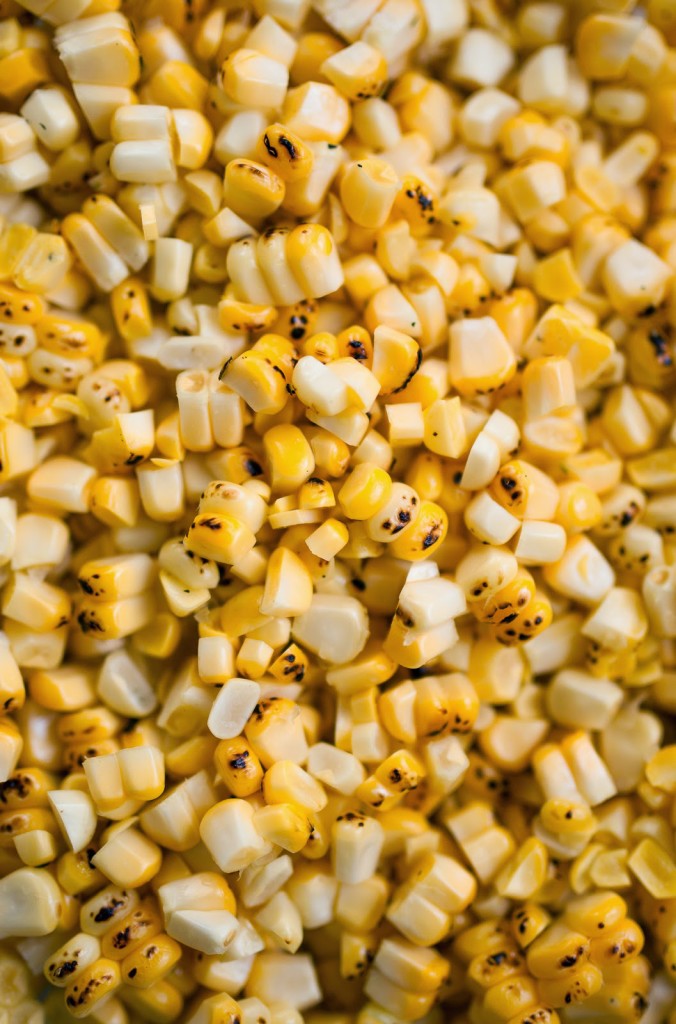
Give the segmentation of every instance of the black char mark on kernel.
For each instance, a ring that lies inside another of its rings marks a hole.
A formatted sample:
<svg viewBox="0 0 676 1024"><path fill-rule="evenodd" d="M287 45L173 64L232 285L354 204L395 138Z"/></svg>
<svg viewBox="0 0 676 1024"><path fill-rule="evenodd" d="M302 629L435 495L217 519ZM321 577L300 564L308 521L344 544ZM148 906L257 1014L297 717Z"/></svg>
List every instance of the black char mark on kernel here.
<svg viewBox="0 0 676 1024"><path fill-rule="evenodd" d="M401 386L393 390L393 393L398 393L404 390L409 384L420 368L422 360L422 349L419 347L417 352L416 363L414 367Z"/></svg>
<svg viewBox="0 0 676 1024"><path fill-rule="evenodd" d="M291 160L295 160L298 155L296 148L292 142L284 135L280 135L279 139L279 143L287 152Z"/></svg>

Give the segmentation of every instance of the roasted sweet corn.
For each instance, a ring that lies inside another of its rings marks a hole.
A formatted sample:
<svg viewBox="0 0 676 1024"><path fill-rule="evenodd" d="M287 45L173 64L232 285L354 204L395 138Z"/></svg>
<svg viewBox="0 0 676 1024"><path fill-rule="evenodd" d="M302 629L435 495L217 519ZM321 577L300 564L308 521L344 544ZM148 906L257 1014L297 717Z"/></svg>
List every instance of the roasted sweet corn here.
<svg viewBox="0 0 676 1024"><path fill-rule="evenodd" d="M676 429L674 422L676 215L675 20L666 1L246 0L237 7L200 0L6 0L0 10L0 485L0 1005L16 1023L76 1019L157 1024L560 1024L673 1020L676 953L675 749L670 718L676 708Z"/></svg>

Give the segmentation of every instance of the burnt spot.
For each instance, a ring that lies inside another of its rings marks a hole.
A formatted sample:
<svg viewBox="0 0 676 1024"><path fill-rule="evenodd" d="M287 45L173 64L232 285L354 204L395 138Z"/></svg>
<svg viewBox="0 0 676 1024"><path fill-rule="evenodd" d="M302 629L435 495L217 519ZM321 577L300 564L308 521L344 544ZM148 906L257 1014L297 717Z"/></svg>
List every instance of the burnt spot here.
<svg viewBox="0 0 676 1024"><path fill-rule="evenodd" d="M400 770L395 767L389 774L390 781L393 783L400 783L402 776Z"/></svg>
<svg viewBox="0 0 676 1024"><path fill-rule="evenodd" d="M306 326L298 325L298 320L307 322L306 318L302 317L300 318L296 317L292 317L290 321L292 325L290 331L291 338L296 341L302 340L306 333Z"/></svg>
<svg viewBox="0 0 676 1024"><path fill-rule="evenodd" d="M221 529L222 525L221 521L214 517L208 517L201 520L200 525L212 531L217 531Z"/></svg>
<svg viewBox="0 0 676 1024"><path fill-rule="evenodd" d="M77 959L64 962L58 966L55 965L51 965L50 970L53 978L59 980L68 976L74 972L78 965Z"/></svg>
<svg viewBox="0 0 676 1024"><path fill-rule="evenodd" d="M128 973L128 977L132 979L135 977L138 972L138 968L132 968Z"/></svg>
<svg viewBox="0 0 676 1024"><path fill-rule="evenodd" d="M79 993L77 984L73 988L73 995L69 995L66 999L67 1005L73 1008L85 1005L93 999L97 988L113 980L113 976L111 972L102 973L98 978L91 978ZM74 993L78 993L77 997Z"/></svg>
<svg viewBox="0 0 676 1024"><path fill-rule="evenodd" d="M283 147L287 152L290 159L294 160L298 158L298 153L294 144L284 135L280 135L279 140L279 145Z"/></svg>
<svg viewBox="0 0 676 1024"><path fill-rule="evenodd" d="M490 966L500 966L507 958L507 953L503 951L499 951L486 957L486 963Z"/></svg>
<svg viewBox="0 0 676 1024"><path fill-rule="evenodd" d="M86 579L78 579L78 583L80 587L83 592L89 595L93 595L95 592L93 587L89 583Z"/></svg>
<svg viewBox="0 0 676 1024"><path fill-rule="evenodd" d="M228 763L230 768L234 770L242 770L247 767L249 754L248 750L246 750L231 759Z"/></svg>
<svg viewBox="0 0 676 1024"><path fill-rule="evenodd" d="M274 158L277 158L278 154L277 150L270 142L269 137L266 132L263 137L263 142L266 149L269 155Z"/></svg>
<svg viewBox="0 0 676 1024"><path fill-rule="evenodd" d="M423 539L422 544L423 549L426 550L435 544L439 539L442 532L442 528L441 524L435 524L428 532Z"/></svg>
<svg viewBox="0 0 676 1024"><path fill-rule="evenodd" d="M365 346L362 340L358 339L351 339L347 342L347 346L350 350L350 356L359 361L367 360L368 356Z"/></svg>
<svg viewBox="0 0 676 1024"><path fill-rule="evenodd" d="M673 360L668 342L664 335L656 330L651 330L648 335L648 340L654 351L657 361L662 367L669 368L673 366Z"/></svg>
<svg viewBox="0 0 676 1024"><path fill-rule="evenodd" d="M88 612L84 610L77 615L77 621L81 630L85 635L89 633L100 632L105 632L104 627L96 618L93 611Z"/></svg>
<svg viewBox="0 0 676 1024"><path fill-rule="evenodd" d="M418 349L415 366L406 378L402 385L393 391L395 394L404 390L409 384L418 371L422 362L422 349L419 347Z"/></svg>
<svg viewBox="0 0 676 1024"><path fill-rule="evenodd" d="M8 795L13 795L21 799L25 799L30 795L31 787L30 779L25 776L17 775L0 784L0 803L6 804L8 801Z"/></svg>
<svg viewBox="0 0 676 1024"><path fill-rule="evenodd" d="M574 953L565 956L559 960L559 966L564 969L566 969L575 966L578 960L578 954Z"/></svg>
<svg viewBox="0 0 676 1024"><path fill-rule="evenodd" d="M109 920L124 903L122 900L113 897L108 904L100 908L94 917L94 922L101 923Z"/></svg>
<svg viewBox="0 0 676 1024"><path fill-rule="evenodd" d="M115 934L112 939L112 944L115 949L124 949L130 941L131 935L131 929L129 925Z"/></svg>
<svg viewBox="0 0 676 1024"><path fill-rule="evenodd" d="M125 465L134 466L143 461L144 456L140 454L131 454L125 461Z"/></svg>

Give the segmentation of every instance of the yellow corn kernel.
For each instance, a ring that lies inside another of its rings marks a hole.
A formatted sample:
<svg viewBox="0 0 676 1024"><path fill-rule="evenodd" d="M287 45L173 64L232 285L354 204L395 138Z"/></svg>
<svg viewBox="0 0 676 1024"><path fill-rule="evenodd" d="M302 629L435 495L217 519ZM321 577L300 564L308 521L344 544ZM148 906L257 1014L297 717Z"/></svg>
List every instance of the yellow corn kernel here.
<svg viewBox="0 0 676 1024"><path fill-rule="evenodd" d="M147 940L160 933L162 929L162 918L153 898L145 898L122 916L115 915L114 923L107 926L101 939L102 954L115 961L121 961L140 947Z"/></svg>
<svg viewBox="0 0 676 1024"><path fill-rule="evenodd" d="M255 545L255 536L247 526L233 516L214 512L212 513L198 513L189 528L185 538L186 549L203 558L232 565L241 560Z"/></svg>
<svg viewBox="0 0 676 1024"><path fill-rule="evenodd" d="M270 470L270 479L273 490L285 494L292 492L302 485L312 474L315 468L315 460L309 443L299 428L294 425L279 425L268 430L263 439L265 454Z"/></svg>
<svg viewBox="0 0 676 1024"><path fill-rule="evenodd" d="M202 110L208 90L208 84L205 78L194 68L189 64L183 61L170 59L165 61L152 75L149 82L149 88L155 103L173 108L188 108L194 110Z"/></svg>
<svg viewBox="0 0 676 1024"><path fill-rule="evenodd" d="M585 1002L600 990L604 981L601 971L593 963L587 963L577 967L573 970L566 972L561 977L542 979L538 980L538 988L541 999L548 1004L558 1008Z"/></svg>
<svg viewBox="0 0 676 1024"><path fill-rule="evenodd" d="M625 918L604 931L592 937L590 948L590 961L602 971L611 966L628 963L642 952L644 937L642 930L636 922Z"/></svg>
<svg viewBox="0 0 676 1024"><path fill-rule="evenodd" d="M135 341L148 336L152 329L152 319L148 297L144 283L137 278L129 278L114 288L111 294L111 306L113 315L118 333L128 342Z"/></svg>
<svg viewBox="0 0 676 1024"><path fill-rule="evenodd" d="M37 829L45 831L58 836L58 826L54 817L51 812L45 808L25 808L27 809L8 811L0 813L0 846L12 848L15 837Z"/></svg>
<svg viewBox="0 0 676 1024"><path fill-rule="evenodd" d="M523 610L513 619L509 622L503 622L492 627L494 635L501 643L514 644L527 641L545 631L551 623L553 618L553 611L551 603L545 595L536 593Z"/></svg>
<svg viewBox="0 0 676 1024"><path fill-rule="evenodd" d="M540 935L551 922L551 916L539 903L529 902L515 909L511 916L511 925L514 937L521 948L525 949Z"/></svg>
<svg viewBox="0 0 676 1024"><path fill-rule="evenodd" d="M645 838L635 848L630 855L627 863L629 868L651 895L658 899L672 899L676 890L676 868L673 860L669 853L652 838Z"/></svg>
<svg viewBox="0 0 676 1024"><path fill-rule="evenodd" d="M121 976L125 984L138 988L145 989L166 975L175 965L179 960L182 954L182 948L179 943L163 932L148 939L123 959L120 965Z"/></svg>
<svg viewBox="0 0 676 1024"><path fill-rule="evenodd" d="M233 739L220 740L214 755L214 761L220 776L225 784L234 796L242 798L252 795L260 790L263 779L263 769L257 755L245 738L240 736Z"/></svg>
<svg viewBox="0 0 676 1024"><path fill-rule="evenodd" d="M21 104L34 89L51 78L47 60L44 52L35 48L21 48L0 59L0 95L10 106L15 107Z"/></svg>
<svg viewBox="0 0 676 1024"><path fill-rule="evenodd" d="M123 986L120 994L121 1000L131 1011L144 1019L151 1019L157 1024L172 1024L180 1018L183 1009L184 1001L183 996L177 986L165 979L160 979L145 989L135 988L131 986Z"/></svg>
<svg viewBox="0 0 676 1024"><path fill-rule="evenodd" d="M313 168L314 154L298 134L291 131L283 124L275 123L267 127L257 143L256 158L272 169L285 181L292 182L307 178Z"/></svg>
<svg viewBox="0 0 676 1024"><path fill-rule="evenodd" d="M466 966L474 957L493 952L513 948L513 942L508 921L497 918L493 918L468 927L453 939L453 954Z"/></svg>
<svg viewBox="0 0 676 1024"><path fill-rule="evenodd" d="M489 989L509 978L523 974L525 966L525 958L516 950L508 949L503 952L482 954L474 957L467 966L467 978L469 986L473 991Z"/></svg>
<svg viewBox="0 0 676 1024"><path fill-rule="evenodd" d="M588 960L590 941L586 936L571 929L563 923L559 922L552 925L543 932L530 944L527 954L527 962L529 970L536 978L548 979L557 979L562 972L567 972L582 965Z"/></svg>
<svg viewBox="0 0 676 1024"><path fill-rule="evenodd" d="M488 596L470 601L470 608L479 620L496 624L508 623L514 621L514 617L527 608L535 593L535 583L528 570L520 569L509 583Z"/></svg>
<svg viewBox="0 0 676 1024"><path fill-rule="evenodd" d="M251 350L226 362L218 378L240 396L248 406L256 412L275 414L283 409L289 397L285 375L281 369L277 372L274 364L261 354Z"/></svg>
<svg viewBox="0 0 676 1024"><path fill-rule="evenodd" d="M259 809L254 815L254 825L264 839L281 847L290 853L297 853L307 844L311 830L311 824L303 809L289 803L275 803Z"/></svg>
<svg viewBox="0 0 676 1024"><path fill-rule="evenodd" d="M429 677L419 680L416 687L415 714L415 724L418 735L427 737L469 731L478 714L479 700L474 687L468 679L459 673L455 673L445 676Z"/></svg>
<svg viewBox="0 0 676 1024"><path fill-rule="evenodd" d="M83 971L65 988L65 1002L68 1010L72 1016L78 1019L86 1016L92 1012L101 1001L112 994L121 984L120 965L113 960L101 957Z"/></svg>
<svg viewBox="0 0 676 1024"><path fill-rule="evenodd" d="M394 539L391 546L391 551L394 556L410 561L417 561L430 556L443 544L448 528L448 518L445 511L438 504L428 501L421 501L413 526Z"/></svg>
<svg viewBox="0 0 676 1024"><path fill-rule="evenodd" d="M258 221L275 212L284 200L285 190L284 180L274 171L262 164L258 164L253 161L243 159L230 161L226 167L224 191L226 204L239 216L247 220Z"/></svg>

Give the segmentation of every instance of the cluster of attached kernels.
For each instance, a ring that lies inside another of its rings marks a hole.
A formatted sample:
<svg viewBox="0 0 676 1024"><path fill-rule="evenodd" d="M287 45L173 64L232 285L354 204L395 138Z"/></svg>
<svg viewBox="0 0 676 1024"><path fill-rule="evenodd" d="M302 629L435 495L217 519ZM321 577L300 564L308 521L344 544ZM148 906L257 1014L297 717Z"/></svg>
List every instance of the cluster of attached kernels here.
<svg viewBox="0 0 676 1024"><path fill-rule="evenodd" d="M466 967L468 979L475 997L478 1019L490 1019L494 1014L515 1024L559 1021L558 1011L574 1020L579 1018L574 1008L583 1001L591 1020L609 1013L621 1019L639 1019L646 1005L645 997L649 989L649 969L647 961L642 957L643 935L637 924L626 917L627 905L620 895L607 891L571 900L560 918L554 922L544 908L536 903L526 903L516 908L509 921L494 919L470 928L453 942L453 953Z"/></svg>

